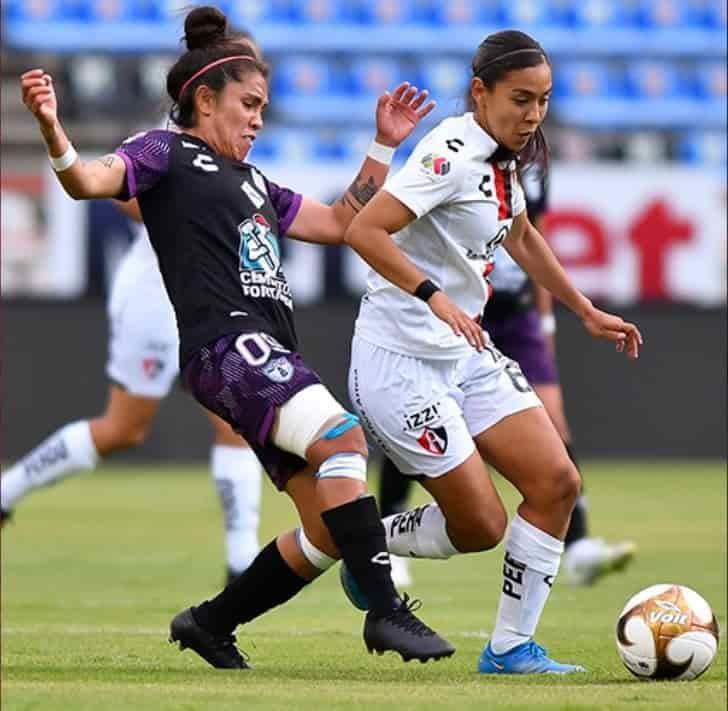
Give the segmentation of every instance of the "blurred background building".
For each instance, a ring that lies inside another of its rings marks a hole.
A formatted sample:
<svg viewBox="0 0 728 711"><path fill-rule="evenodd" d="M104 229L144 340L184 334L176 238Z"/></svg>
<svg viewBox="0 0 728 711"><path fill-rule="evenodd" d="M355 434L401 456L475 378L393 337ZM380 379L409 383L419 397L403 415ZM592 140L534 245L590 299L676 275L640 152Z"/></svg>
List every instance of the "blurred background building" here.
<svg viewBox="0 0 728 711"><path fill-rule="evenodd" d="M270 112L251 158L274 180L328 201L351 181L372 135L375 96L404 79L431 90L438 110L398 154L403 159L419 137L439 119L463 110L471 55L484 35L501 28L519 28L535 36L550 54L554 69L554 95L546 128L553 154L552 207L544 231L581 289L640 318L647 336L645 361L627 371L565 321L560 349L567 396L578 436L592 453L723 455L725 451L726 154L726 0L232 0L216 3L235 25L253 33L273 67ZM76 146L89 156L109 152L126 136L163 122L169 103L164 91L164 74L179 50L186 0L4 0L2 7L2 290L5 312L5 457L37 438L39 412L28 400L29 387L44 399L43 330L50 325L64 344L52 357L66 368L73 385L74 369L88 372L97 394L78 401L92 407L103 390L104 326L102 301L115 264L135 233L110 204L73 203L55 186L35 124L20 102L17 75L35 65L54 74L64 123ZM304 342L343 393L346 351L356 299L361 292L366 271L354 253L287 243L286 266L301 314ZM49 430L60 420L57 408L47 415ZM623 399L605 397L610 392L631 401L628 414ZM318 332L332 318L338 327ZM32 418L35 435L24 437Z"/></svg>

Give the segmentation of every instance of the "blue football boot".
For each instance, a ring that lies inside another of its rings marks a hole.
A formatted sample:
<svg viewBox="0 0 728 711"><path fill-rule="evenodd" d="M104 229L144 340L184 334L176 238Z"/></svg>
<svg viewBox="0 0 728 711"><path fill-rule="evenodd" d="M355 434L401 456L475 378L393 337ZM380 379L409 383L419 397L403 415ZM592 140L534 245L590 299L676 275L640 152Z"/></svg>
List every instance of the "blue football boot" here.
<svg viewBox="0 0 728 711"><path fill-rule="evenodd" d="M545 649L533 641L529 640L502 654L497 654L493 652L489 643L482 652L478 664L478 672L485 674L538 674L542 673L559 674L566 674L587 671L583 666L559 663L548 657Z"/></svg>
<svg viewBox="0 0 728 711"><path fill-rule="evenodd" d="M370 607L369 602L366 596L361 590L354 579L345 563L342 560L339 571L340 583L349 601L358 609L364 611L368 611Z"/></svg>

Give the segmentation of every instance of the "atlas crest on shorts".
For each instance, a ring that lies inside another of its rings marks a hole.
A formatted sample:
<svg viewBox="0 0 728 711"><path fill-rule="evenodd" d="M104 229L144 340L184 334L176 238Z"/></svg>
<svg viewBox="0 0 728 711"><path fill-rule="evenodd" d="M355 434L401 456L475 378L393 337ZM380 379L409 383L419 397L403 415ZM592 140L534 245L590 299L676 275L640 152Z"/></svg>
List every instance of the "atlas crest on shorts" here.
<svg viewBox="0 0 728 711"><path fill-rule="evenodd" d="M248 270L261 271L270 276L277 276L280 266L280 256L278 243L266 218L259 213L255 213L252 218L247 219L238 226L240 237L239 255L240 259L240 271Z"/></svg>

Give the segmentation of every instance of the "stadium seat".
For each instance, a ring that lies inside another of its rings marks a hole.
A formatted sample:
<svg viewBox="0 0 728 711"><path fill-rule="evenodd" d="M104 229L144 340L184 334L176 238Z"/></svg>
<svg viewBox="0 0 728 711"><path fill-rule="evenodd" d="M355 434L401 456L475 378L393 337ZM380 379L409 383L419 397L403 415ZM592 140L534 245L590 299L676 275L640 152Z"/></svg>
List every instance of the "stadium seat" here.
<svg viewBox="0 0 728 711"><path fill-rule="evenodd" d="M229 4L229 17L232 25L254 30L256 24L283 22L290 20L290 14L288 5L274 0L232 0ZM179 0L184 3L187 0Z"/></svg>
<svg viewBox="0 0 728 711"><path fill-rule="evenodd" d="M575 26L580 29L592 29L626 27L633 25L636 20L634 9L634 3L629 3L624 0L585 0L581 2L574 2L568 15Z"/></svg>
<svg viewBox="0 0 728 711"><path fill-rule="evenodd" d="M550 0L501 0L501 13L503 24L509 27L533 27L553 25L558 24L558 18L552 11Z"/></svg>
<svg viewBox="0 0 728 711"><path fill-rule="evenodd" d="M289 2L290 10L290 17L293 22L315 24L352 22L352 12L351 3L344 0L300 0L296 2Z"/></svg>
<svg viewBox="0 0 728 711"><path fill-rule="evenodd" d="M633 98L646 99L661 99L678 97L685 94L686 87L683 75L669 63L663 62L647 61L629 64L625 73L627 94Z"/></svg>
<svg viewBox="0 0 728 711"><path fill-rule="evenodd" d="M407 72L400 62L387 58L363 58L354 60L350 66L349 81L349 88L354 94L367 95L377 95L396 86L401 82L406 80L416 84L418 80L413 72Z"/></svg>
<svg viewBox="0 0 728 711"><path fill-rule="evenodd" d="M438 2L433 2L431 6L430 17L435 24L450 25L471 25L479 23L494 25L500 23L500 9L496 2L480 2L472 0L442 0Z"/></svg>
<svg viewBox="0 0 728 711"><path fill-rule="evenodd" d="M684 0L644 0L638 7L637 15L639 24L644 27L658 29L667 29L693 26L700 23L700 7L698 3L691 3Z"/></svg>
<svg viewBox="0 0 728 711"><path fill-rule="evenodd" d="M460 58L428 58L420 62L418 74L420 78L422 88L427 88L433 97L440 100L457 96L463 96L469 84L471 73L467 62Z"/></svg>
<svg viewBox="0 0 728 711"><path fill-rule="evenodd" d="M355 13L357 21L369 24L389 26L410 23L418 19L417 4L414 0L359 0L355 5Z"/></svg>
<svg viewBox="0 0 728 711"><path fill-rule="evenodd" d="M727 159L726 136L724 132L690 132L682 135L678 143L677 154L681 160L691 163L726 166Z"/></svg>
<svg viewBox="0 0 728 711"><path fill-rule="evenodd" d="M707 63L697 66L695 73L695 80L694 84L695 92L699 97L707 99L719 99L725 101L726 97L726 68L725 63L719 63Z"/></svg>
<svg viewBox="0 0 728 711"><path fill-rule="evenodd" d="M33 22L42 21L67 21L83 19L86 9L84 0L9 0L9 2L3 2L3 14L5 19L12 20Z"/></svg>
<svg viewBox="0 0 728 711"><path fill-rule="evenodd" d="M326 59L310 58L298 55L286 57L280 71L274 72L273 77L273 93L283 95L320 96L332 93L340 93L341 87L337 68L332 61Z"/></svg>
<svg viewBox="0 0 728 711"><path fill-rule="evenodd" d="M622 94L622 87L617 74L607 65L594 62L571 62L557 65L554 74L554 98L588 98L614 96Z"/></svg>

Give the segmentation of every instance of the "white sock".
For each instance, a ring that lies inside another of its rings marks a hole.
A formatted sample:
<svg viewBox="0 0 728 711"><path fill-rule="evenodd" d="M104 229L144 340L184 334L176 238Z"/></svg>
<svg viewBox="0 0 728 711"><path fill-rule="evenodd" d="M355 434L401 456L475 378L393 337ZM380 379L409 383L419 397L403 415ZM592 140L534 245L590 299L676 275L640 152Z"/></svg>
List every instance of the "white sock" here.
<svg viewBox="0 0 728 711"><path fill-rule="evenodd" d="M211 452L211 466L212 474L225 518L227 562L228 568L235 573L241 573L247 568L259 551L258 535L259 515L261 491L262 468L253 450L247 447L213 445Z"/></svg>
<svg viewBox="0 0 728 711"><path fill-rule="evenodd" d="M382 521L386 532L387 546L389 552L404 557L417 557L435 559L447 559L459 553L450 540L446 530L446 521L438 505L432 503L398 514L387 517Z"/></svg>
<svg viewBox="0 0 728 711"><path fill-rule="evenodd" d="M63 427L47 438L6 472L0 480L0 508L5 511L10 511L23 498L34 489L54 484L65 477L83 470L95 469L99 457L92 439L88 421L77 421Z"/></svg>
<svg viewBox="0 0 728 711"><path fill-rule="evenodd" d="M558 570L563 549L563 542L530 524L517 514L511 522L509 534L505 545L504 580L494 629L490 644L495 654L501 654L529 640L534 634Z"/></svg>

